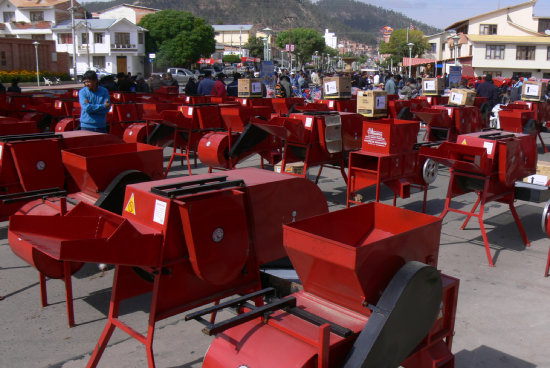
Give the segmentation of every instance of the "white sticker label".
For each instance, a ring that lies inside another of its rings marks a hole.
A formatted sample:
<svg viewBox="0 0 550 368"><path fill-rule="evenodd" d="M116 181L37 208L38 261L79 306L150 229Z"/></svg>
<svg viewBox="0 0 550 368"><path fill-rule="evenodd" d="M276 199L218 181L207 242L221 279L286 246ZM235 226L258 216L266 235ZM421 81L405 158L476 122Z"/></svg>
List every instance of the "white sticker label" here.
<svg viewBox="0 0 550 368"><path fill-rule="evenodd" d="M428 91L434 91L435 89L435 81L431 80L427 80L429 81L424 81L424 83L423 90Z"/></svg>
<svg viewBox="0 0 550 368"><path fill-rule="evenodd" d="M427 97L427 101L430 105L432 102L432 97Z"/></svg>
<svg viewBox="0 0 550 368"><path fill-rule="evenodd" d="M336 81L330 81L325 83L325 94L329 95L331 94L335 94L338 92L337 89L337 85Z"/></svg>
<svg viewBox="0 0 550 368"><path fill-rule="evenodd" d="M190 96L186 97L186 102L190 102L190 97L188 97Z"/></svg>
<svg viewBox="0 0 550 368"><path fill-rule="evenodd" d="M245 106L247 105L247 99L243 99L242 101L242 105Z"/></svg>
<svg viewBox="0 0 550 368"><path fill-rule="evenodd" d="M384 109L386 106L386 96L377 96L375 100L375 109Z"/></svg>
<svg viewBox="0 0 550 368"><path fill-rule="evenodd" d="M461 105L463 102L463 95L459 93L454 92L452 93L451 94L450 101L455 104Z"/></svg>
<svg viewBox="0 0 550 368"><path fill-rule="evenodd" d="M364 138L364 142L369 145L380 147L385 147L387 146L387 142L384 136L382 131L378 131L374 129L370 126L367 131L367 133Z"/></svg>
<svg viewBox="0 0 550 368"><path fill-rule="evenodd" d="M189 107L188 110L187 115L192 116L193 114L193 107Z"/></svg>
<svg viewBox="0 0 550 368"><path fill-rule="evenodd" d="M528 102L527 105L530 110L532 109L532 103L530 102Z"/></svg>
<svg viewBox="0 0 550 368"><path fill-rule="evenodd" d="M164 225L167 206L167 203L156 199L155 204L153 221L162 225Z"/></svg>
<svg viewBox="0 0 550 368"><path fill-rule="evenodd" d="M0 161L2 159L3 145L0 145Z"/></svg>
<svg viewBox="0 0 550 368"><path fill-rule="evenodd" d="M451 118L452 117L453 109L451 108L447 108L448 114Z"/></svg>
<svg viewBox="0 0 550 368"><path fill-rule="evenodd" d="M333 108L334 106L334 101L329 101L329 108Z"/></svg>
<svg viewBox="0 0 550 368"><path fill-rule="evenodd" d="M112 113L114 109L114 105L112 106L111 107L109 111L111 113Z"/></svg>
<svg viewBox="0 0 550 368"><path fill-rule="evenodd" d="M253 82L251 86L251 92L254 93L261 93L261 83L257 82Z"/></svg>
<svg viewBox="0 0 550 368"><path fill-rule="evenodd" d="M309 117L307 117L305 122L305 126L308 128L310 128L312 126L313 118Z"/></svg>
<svg viewBox="0 0 550 368"><path fill-rule="evenodd" d="M493 142L484 142L483 147L486 148L488 156L489 155L493 154L492 153L493 148L494 144Z"/></svg>
<svg viewBox="0 0 550 368"><path fill-rule="evenodd" d="M539 85L526 85L525 91L525 95L530 96L539 96L539 94L540 90Z"/></svg>

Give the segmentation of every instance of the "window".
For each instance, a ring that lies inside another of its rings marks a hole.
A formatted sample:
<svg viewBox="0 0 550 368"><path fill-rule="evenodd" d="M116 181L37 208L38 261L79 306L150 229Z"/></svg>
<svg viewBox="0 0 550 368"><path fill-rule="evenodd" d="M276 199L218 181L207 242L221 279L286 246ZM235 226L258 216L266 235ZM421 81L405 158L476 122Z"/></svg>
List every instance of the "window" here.
<svg viewBox="0 0 550 368"><path fill-rule="evenodd" d="M70 33L59 33L57 36L57 43L60 44L72 44L72 34Z"/></svg>
<svg viewBox="0 0 550 368"><path fill-rule="evenodd" d="M104 69L105 67L105 56L93 56L93 60L92 60L94 67Z"/></svg>
<svg viewBox="0 0 550 368"><path fill-rule="evenodd" d="M5 51L1 51L0 56L0 62L1 66L6 66L7 64L6 53Z"/></svg>
<svg viewBox="0 0 550 368"><path fill-rule="evenodd" d="M44 19L44 12L42 11L31 11L30 14L30 18L31 22L36 22L45 20Z"/></svg>
<svg viewBox="0 0 550 368"><path fill-rule="evenodd" d="M437 50L437 44L435 43L430 43L430 51L431 53L435 53Z"/></svg>
<svg viewBox="0 0 550 368"><path fill-rule="evenodd" d="M86 33L82 33L81 36L81 44L87 44L88 42L88 34Z"/></svg>
<svg viewBox="0 0 550 368"><path fill-rule="evenodd" d="M543 79L550 79L550 73L543 73L542 78Z"/></svg>
<svg viewBox="0 0 550 368"><path fill-rule="evenodd" d="M98 44L102 44L103 43L104 35L103 33L94 33L94 43Z"/></svg>
<svg viewBox="0 0 550 368"><path fill-rule="evenodd" d="M525 78L531 78L532 74L531 72L513 72L513 77L520 78L518 77Z"/></svg>
<svg viewBox="0 0 550 368"><path fill-rule="evenodd" d="M469 47L469 56L472 56L473 48L473 47L471 44Z"/></svg>
<svg viewBox="0 0 550 368"><path fill-rule="evenodd" d="M497 33L497 25L495 24L481 24L480 27L480 35L496 35Z"/></svg>
<svg viewBox="0 0 550 368"><path fill-rule="evenodd" d="M543 33L547 30L550 29L550 19L539 19L538 27L538 31L539 33Z"/></svg>
<svg viewBox="0 0 550 368"><path fill-rule="evenodd" d="M516 51L516 60L535 60L535 54L536 46L517 46Z"/></svg>
<svg viewBox="0 0 550 368"><path fill-rule="evenodd" d="M44 40L46 39L44 34L33 34L32 36L31 34L31 39L36 40Z"/></svg>
<svg viewBox="0 0 550 368"><path fill-rule="evenodd" d="M118 47L120 45L125 46L130 44L130 33L125 33L117 32L116 31L114 41L115 39L115 43Z"/></svg>
<svg viewBox="0 0 550 368"><path fill-rule="evenodd" d="M15 12L3 12L3 18L5 23L12 21L15 21Z"/></svg>
<svg viewBox="0 0 550 368"><path fill-rule="evenodd" d="M502 72L500 71L485 71L484 70L483 75L492 75L494 77L500 77L502 76Z"/></svg>
<svg viewBox="0 0 550 368"><path fill-rule="evenodd" d="M548 47L547 48L547 60L550 60L550 46Z"/></svg>
<svg viewBox="0 0 550 368"><path fill-rule="evenodd" d="M138 44L144 44L144 33L138 33Z"/></svg>
<svg viewBox="0 0 550 368"><path fill-rule="evenodd" d="M504 59L505 51L505 45L487 45L486 48L486 59L497 59L501 60Z"/></svg>
<svg viewBox="0 0 550 368"><path fill-rule="evenodd" d="M442 43L442 51L445 51L446 47L446 43L444 43L446 42Z"/></svg>

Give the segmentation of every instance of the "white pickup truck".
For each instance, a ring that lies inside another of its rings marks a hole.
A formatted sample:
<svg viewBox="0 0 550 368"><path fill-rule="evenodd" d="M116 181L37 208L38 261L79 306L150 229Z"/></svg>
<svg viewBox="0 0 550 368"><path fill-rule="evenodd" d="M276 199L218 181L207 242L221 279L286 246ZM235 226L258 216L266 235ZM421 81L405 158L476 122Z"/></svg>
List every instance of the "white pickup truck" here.
<svg viewBox="0 0 550 368"><path fill-rule="evenodd" d="M167 69L167 73L171 74L174 79L178 81L180 87L185 86L191 76L197 76L193 72L187 69L183 68L180 68L172 67Z"/></svg>

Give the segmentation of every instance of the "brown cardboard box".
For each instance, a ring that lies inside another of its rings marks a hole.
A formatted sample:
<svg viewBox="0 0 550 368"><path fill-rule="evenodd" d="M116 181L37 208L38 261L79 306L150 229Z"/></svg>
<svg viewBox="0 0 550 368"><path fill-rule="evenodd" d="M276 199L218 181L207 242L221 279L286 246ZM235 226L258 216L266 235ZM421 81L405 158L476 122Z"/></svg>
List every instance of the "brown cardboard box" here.
<svg viewBox="0 0 550 368"><path fill-rule="evenodd" d="M538 160L536 170L536 174L530 176L523 179L523 182L532 183L535 178L535 181L546 181L546 184L538 183L535 184L546 185L550 179L550 162ZM547 178L537 177L535 176L543 176Z"/></svg>
<svg viewBox="0 0 550 368"><path fill-rule="evenodd" d="M299 175L303 175L304 169L304 162L295 162L291 163L286 163L285 168L285 172ZM274 171L278 173L281 173L282 162L280 162L275 165L274 166Z"/></svg>
<svg viewBox="0 0 550 368"><path fill-rule="evenodd" d="M452 89L449 96L449 104L454 105L460 105L473 106L475 101L476 93L475 91L466 89Z"/></svg>
<svg viewBox="0 0 550 368"><path fill-rule="evenodd" d="M524 81L523 83L522 90L521 99L527 101L545 101L545 96L547 88L547 83L540 81L541 82L533 81Z"/></svg>
<svg viewBox="0 0 550 368"><path fill-rule="evenodd" d="M261 80L256 78L246 79L248 78L238 79L238 97L254 98L255 97L262 97L262 93Z"/></svg>
<svg viewBox="0 0 550 368"><path fill-rule="evenodd" d="M340 77L325 77L323 80L323 89L325 99L344 98L351 98L351 78L348 76L344 76Z"/></svg>
<svg viewBox="0 0 550 368"><path fill-rule="evenodd" d="M445 87L445 82L444 78L422 78L422 94L426 96L439 96L443 95Z"/></svg>
<svg viewBox="0 0 550 368"><path fill-rule="evenodd" d="M387 116L387 108L388 104L387 95L387 91L381 90L367 90L369 91L360 92L357 96L357 113L361 114L367 117L383 117Z"/></svg>

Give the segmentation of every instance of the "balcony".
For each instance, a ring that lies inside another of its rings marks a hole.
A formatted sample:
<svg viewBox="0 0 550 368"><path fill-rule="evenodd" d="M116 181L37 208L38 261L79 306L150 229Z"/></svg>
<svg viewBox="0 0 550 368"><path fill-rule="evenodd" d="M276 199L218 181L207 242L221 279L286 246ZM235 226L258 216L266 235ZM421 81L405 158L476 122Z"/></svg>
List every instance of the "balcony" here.
<svg viewBox="0 0 550 368"><path fill-rule="evenodd" d="M137 45L133 44L111 44L111 50L114 51L137 51Z"/></svg>

